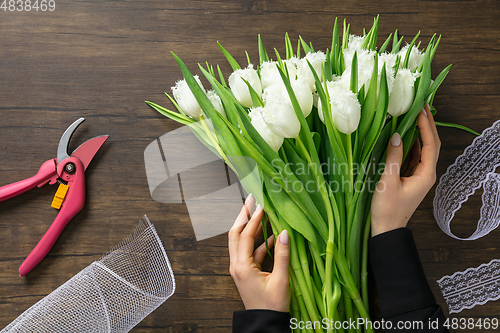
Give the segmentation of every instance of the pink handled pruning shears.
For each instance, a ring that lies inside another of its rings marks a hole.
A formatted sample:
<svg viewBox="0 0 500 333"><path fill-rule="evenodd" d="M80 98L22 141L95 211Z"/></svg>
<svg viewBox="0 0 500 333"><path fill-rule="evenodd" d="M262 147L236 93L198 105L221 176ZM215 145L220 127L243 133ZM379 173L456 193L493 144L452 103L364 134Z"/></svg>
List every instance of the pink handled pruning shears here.
<svg viewBox="0 0 500 333"><path fill-rule="evenodd" d="M61 210L43 237L19 268L19 276L24 276L34 268L48 253L67 223L83 208L85 201L85 170L99 149L109 136L105 135L92 138L81 144L69 157L67 147L74 132L85 119L80 118L67 128L60 140L57 152L57 158L49 160L42 164L37 174L32 177L15 183L0 187L0 202L16 196L36 187L42 187L48 183L52 185L59 181L59 187L53 201L52 206Z"/></svg>

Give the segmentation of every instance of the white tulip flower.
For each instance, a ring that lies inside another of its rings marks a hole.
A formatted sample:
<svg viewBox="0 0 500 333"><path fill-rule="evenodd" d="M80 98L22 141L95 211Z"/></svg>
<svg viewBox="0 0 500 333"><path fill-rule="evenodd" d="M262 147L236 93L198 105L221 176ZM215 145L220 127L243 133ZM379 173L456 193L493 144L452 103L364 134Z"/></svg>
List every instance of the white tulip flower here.
<svg viewBox="0 0 500 333"><path fill-rule="evenodd" d="M305 117L306 117L311 113L313 104L313 93L310 87L305 80L296 79L298 80L292 80L291 83L292 88L297 99L300 107ZM287 93L285 87L285 92Z"/></svg>
<svg viewBox="0 0 500 333"><path fill-rule="evenodd" d="M411 50L409 56L408 67L411 71L415 71L421 63L423 59L424 55L418 48L414 45ZM408 52L409 45L405 45L398 53L401 57L401 61L400 64L401 68L405 61L407 50Z"/></svg>
<svg viewBox="0 0 500 333"><path fill-rule="evenodd" d="M296 57L292 57L289 59L287 59L283 61L283 62L287 69L290 80L296 79L298 71L300 64L300 59Z"/></svg>
<svg viewBox="0 0 500 333"><path fill-rule="evenodd" d="M291 85L300 107L305 117L309 115L312 110L313 102L313 94L308 84L303 80L297 79L299 80L291 80ZM276 84L267 87L264 91L262 97L263 100L266 104L275 101L285 102L292 106L290 97L283 82Z"/></svg>
<svg viewBox="0 0 500 333"><path fill-rule="evenodd" d="M373 71L373 58L370 64L368 59L368 63L358 63L358 85L357 90L359 91L364 84L365 94L367 93L371 78ZM345 68L345 70L342 74L339 80L340 84L346 89L350 89L351 75L351 66Z"/></svg>
<svg viewBox="0 0 500 333"><path fill-rule="evenodd" d="M348 49L355 50L360 50L365 38L364 36L359 36L352 34L349 35L348 45Z"/></svg>
<svg viewBox="0 0 500 333"><path fill-rule="evenodd" d="M323 113L322 104L321 97L320 99L318 95L317 103L317 107L318 115L320 119L324 124L325 122L324 116Z"/></svg>
<svg viewBox="0 0 500 333"><path fill-rule="evenodd" d="M361 115L361 106L356 95L350 90L342 89L339 85L332 81L331 88L327 86L329 91L332 116L332 120L335 127L341 132L345 134L349 134L355 131L358 127Z"/></svg>
<svg viewBox="0 0 500 333"><path fill-rule="evenodd" d="M396 61L397 55L395 54L387 53L383 53L379 55L378 66L379 64L379 89L380 87L380 75L384 64L385 62L386 71L386 75L388 87L388 90L389 94L392 92L394 84L395 77L394 76L394 68Z"/></svg>
<svg viewBox="0 0 500 333"><path fill-rule="evenodd" d="M342 76L333 75L332 78L332 82L337 82L336 84L341 86L342 89L350 90L350 80L346 80L341 77ZM324 123L325 121L323 116L322 105L321 99L320 99L318 94L314 93L315 104L314 104L317 108L319 117L322 122ZM329 81L327 84L327 88L329 86L328 85Z"/></svg>
<svg viewBox="0 0 500 333"><path fill-rule="evenodd" d="M263 91L270 86L277 84L282 83L282 80L277 67L278 62L274 61L268 61L260 64L260 74ZM286 66L290 80L295 79L298 70L299 62L299 58L293 57L282 62Z"/></svg>
<svg viewBox="0 0 500 333"><path fill-rule="evenodd" d="M221 100L219 96L213 90L209 90L206 94L208 98L214 107L223 117L227 118L224 108L223 108Z"/></svg>
<svg viewBox="0 0 500 333"><path fill-rule="evenodd" d="M268 62L263 62L260 66L260 72L261 84L262 88L264 91L270 86L278 83L282 81L281 77L278 70L276 66L279 64L275 61L266 61Z"/></svg>
<svg viewBox="0 0 500 333"><path fill-rule="evenodd" d="M186 81L184 80L177 81L175 86L171 88L174 97L181 110L189 116L193 118L198 119L203 112L195 97L191 91ZM204 92L205 90L198 76L196 74L194 77Z"/></svg>
<svg viewBox="0 0 500 333"><path fill-rule="evenodd" d="M370 51L362 50L358 51L358 92L364 84L365 97L367 94L373 72L375 51ZM378 77L377 95L380 88L380 84L381 74L384 63L386 64L386 75L389 93L392 92L394 81L394 70L393 68L395 64L397 55L386 53L379 54L378 65ZM343 88L347 89L350 88L352 58L354 54L349 51L344 54L345 61L349 61L349 66L346 62L346 68L339 80L342 84Z"/></svg>
<svg viewBox="0 0 500 333"><path fill-rule="evenodd" d="M358 92L364 84L365 88L365 94L367 93L373 71L375 52L377 51L362 50L361 47L365 37L350 35L349 38L348 48L343 51L344 56L345 70L341 77L344 87L350 87L350 81L352 61L355 52L357 52L358 66ZM380 88L380 77L383 65L386 64L386 73L389 93L392 92L394 81L394 70L397 54L386 53L379 54L378 65L378 91Z"/></svg>
<svg viewBox="0 0 500 333"><path fill-rule="evenodd" d="M281 100L274 100L267 103L264 108L261 109L262 116L268 127L277 135L288 138L293 138L297 137L300 131L300 123L293 108L289 102Z"/></svg>
<svg viewBox="0 0 500 333"><path fill-rule="evenodd" d="M284 101L283 89L285 88L283 83L281 82L282 83L277 83L267 87L267 88L263 90L262 99L265 104L272 102L273 100L277 100Z"/></svg>
<svg viewBox="0 0 500 333"><path fill-rule="evenodd" d="M250 109L249 115L251 119L251 123L256 130L275 152L277 152L283 143L284 138L280 136L275 134L267 125L264 120L261 113L262 107L258 107Z"/></svg>
<svg viewBox="0 0 500 333"><path fill-rule="evenodd" d="M358 71L365 69L368 70L373 68L374 62L374 58L376 51L360 50L348 48L343 51L344 58L345 70L350 69L352 65L352 60L355 52L357 53Z"/></svg>
<svg viewBox="0 0 500 333"><path fill-rule="evenodd" d="M320 100L319 96L317 92L313 93L313 105L318 108L318 104Z"/></svg>
<svg viewBox="0 0 500 333"><path fill-rule="evenodd" d="M349 35L349 40L347 48L343 50L345 69L350 69L352 65L352 60L355 52L357 53L358 65L358 72L364 70L368 71L373 68L374 62L375 51L365 50L361 49L361 46L364 41L365 37L353 35Z"/></svg>
<svg viewBox="0 0 500 333"><path fill-rule="evenodd" d="M231 74L228 79L231 90L236 99L245 107L252 107L253 103L248 86L242 79L242 78L249 82L249 83L259 96L259 98L262 94L262 86L258 75L252 64L249 64L247 68L243 69L238 69Z"/></svg>
<svg viewBox="0 0 500 333"><path fill-rule="evenodd" d="M366 96L368 90L373 70L376 51L365 50L361 50L361 45L365 37L360 37L351 35L350 40L349 47L343 51L344 56L345 70L342 74L341 79L343 82L344 87L350 87L352 61L355 51L357 55L358 76L357 80L358 84L357 90L359 91L363 85L365 86L364 91ZM380 59L379 58L378 78L380 84L380 75L382 67Z"/></svg>
<svg viewBox="0 0 500 333"><path fill-rule="evenodd" d="M396 76L392 93L389 96L388 113L395 117L406 113L412 105L414 97L414 84L416 79L418 75L413 73L412 73L410 69L399 69Z"/></svg>
<svg viewBox="0 0 500 333"><path fill-rule="evenodd" d="M345 89L340 81L335 82L327 82L327 88L330 98L330 102L333 125L341 132L345 134L349 134L355 131L358 127L361 115L361 106L355 94L349 89ZM324 122L323 112L321 108L321 101L318 101L318 111L320 119Z"/></svg>
<svg viewBox="0 0 500 333"><path fill-rule="evenodd" d="M397 54L390 53L386 52L379 54L379 66L380 70L384 62L385 64L386 62L386 70L390 69L388 68L393 68L395 65L397 57Z"/></svg>
<svg viewBox="0 0 500 333"><path fill-rule="evenodd" d="M315 82L314 76L307 62L308 61L312 65L316 72L319 78L321 79L321 71L324 64L326 60L326 54L320 51L312 53L307 53L305 57L300 60L298 67L297 78L300 79L305 80L310 87L312 91L316 91Z"/></svg>

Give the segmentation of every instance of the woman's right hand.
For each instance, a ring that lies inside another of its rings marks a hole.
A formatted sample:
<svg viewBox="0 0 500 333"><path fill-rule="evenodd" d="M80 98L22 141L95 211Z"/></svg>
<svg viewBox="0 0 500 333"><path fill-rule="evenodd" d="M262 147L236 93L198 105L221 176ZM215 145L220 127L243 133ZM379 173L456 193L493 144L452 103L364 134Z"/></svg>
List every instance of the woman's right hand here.
<svg viewBox="0 0 500 333"><path fill-rule="evenodd" d="M403 155L402 139L397 132L391 138L388 146L385 169L375 190L371 205L371 232L373 236L398 228L405 227L412 215L433 185L436 180L436 167L441 144L433 117L427 104L418 116L417 121L421 136L423 146L421 150L417 139L410 153L410 159L407 170L402 177L400 173Z"/></svg>

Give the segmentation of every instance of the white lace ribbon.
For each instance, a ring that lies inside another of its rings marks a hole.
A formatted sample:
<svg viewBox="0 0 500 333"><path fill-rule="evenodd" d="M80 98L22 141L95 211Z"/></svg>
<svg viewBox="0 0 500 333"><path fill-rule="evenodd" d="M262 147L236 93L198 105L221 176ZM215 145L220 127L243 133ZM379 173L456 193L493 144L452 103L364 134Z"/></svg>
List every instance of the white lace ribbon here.
<svg viewBox="0 0 500 333"><path fill-rule="evenodd" d="M500 119L490 127L484 130L482 134L473 141L447 170L445 174L441 177L435 193L434 204L434 216L440 228L449 236L461 240L474 240L484 236L500 225L500 175L495 173L496 168L500 165ZM476 231L469 238L461 238L454 235L450 229L450 224L455 214L474 192L483 185L484 190L482 197L483 206L482 206Z"/></svg>
<svg viewBox="0 0 500 333"><path fill-rule="evenodd" d="M463 272L457 272L450 276L444 276L437 281L441 289L443 295L448 306L449 313L458 313L465 309L470 309L477 305L482 305L489 301L494 301L500 299L500 260L494 259L487 264L483 264L476 268L469 268Z"/></svg>

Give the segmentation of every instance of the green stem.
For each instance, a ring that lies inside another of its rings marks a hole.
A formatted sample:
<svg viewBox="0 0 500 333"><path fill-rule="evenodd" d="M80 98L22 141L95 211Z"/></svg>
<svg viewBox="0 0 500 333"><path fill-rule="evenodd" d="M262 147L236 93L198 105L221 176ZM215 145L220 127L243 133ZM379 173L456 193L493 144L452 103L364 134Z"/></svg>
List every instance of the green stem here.
<svg viewBox="0 0 500 333"><path fill-rule="evenodd" d="M334 318L336 322L341 322L344 320L341 317L340 313L339 313L338 309L335 309ZM344 330L342 326L339 327L341 328L337 329L337 333L344 333Z"/></svg>
<svg viewBox="0 0 500 333"><path fill-rule="evenodd" d="M343 293L344 299L344 303L346 314L346 319L349 320L351 319L354 320L354 316L352 304L352 301L348 293L346 292ZM350 333L354 333L354 329L350 327L349 327L347 331Z"/></svg>
<svg viewBox="0 0 500 333"><path fill-rule="evenodd" d="M292 244L291 249L291 254L289 270L289 275L292 280L298 307L299 316L298 317L296 311L291 313L299 320L310 321L308 311L315 312L310 310L314 308L314 304L311 299L312 292L304 294L301 289L305 292L308 288L304 280L304 277L300 268L300 263L296 245ZM291 228L281 219L277 216L265 193L263 196L267 214L275 232L275 237L281 233L285 227L289 230L292 243L294 240L294 234ZM294 304L292 299L292 312L294 309ZM299 278L295 276L299 274ZM313 332L308 330L307 332ZM300 278L301 284L299 281Z"/></svg>
<svg viewBox="0 0 500 333"><path fill-rule="evenodd" d="M295 233L295 242L299 257L300 266L302 267L302 270L309 292L310 295L313 295L313 283L311 275L309 268L309 264L308 260L307 255L304 239L300 233Z"/></svg>
<svg viewBox="0 0 500 333"><path fill-rule="evenodd" d="M334 255L333 251L334 247L333 243L329 240L327 243L326 256L326 277L325 288L327 300L327 309L328 317L333 319L333 315L335 308L333 307L334 295L334 290L333 292L334 284L333 268L334 262ZM330 229L330 233L333 233L332 229Z"/></svg>
<svg viewBox="0 0 500 333"><path fill-rule="evenodd" d="M352 142L351 133L347 135L347 145L348 165L348 169L350 185L351 197L352 200L353 184L353 176L354 178L353 171L353 153Z"/></svg>
<svg viewBox="0 0 500 333"><path fill-rule="evenodd" d="M295 294L295 288L293 287L293 283L290 277L290 283L291 303L291 311L292 318L297 318L295 319L300 320L300 310L297 298Z"/></svg>
<svg viewBox="0 0 500 333"><path fill-rule="evenodd" d="M305 306L310 317L312 321L319 321L321 320L315 303L311 297L315 298L312 291L308 293L309 288L302 270L301 269L296 241L295 240L295 234L294 230L287 226L288 233L289 231L291 247L290 258L292 269L294 273L299 287L302 293L302 297L304 301ZM320 329L315 331L319 332L318 333L323 331ZM283 226L287 223L283 221Z"/></svg>
<svg viewBox="0 0 500 333"><path fill-rule="evenodd" d="M333 297L331 301L330 308L329 318L333 318L336 321L339 316L338 311L338 307L340 300L342 296L342 288L337 278L335 276L334 279L334 284L333 289L334 289L333 293Z"/></svg>
<svg viewBox="0 0 500 333"><path fill-rule="evenodd" d="M347 234L347 239L350 239L350 231L352 227L352 221L354 213L353 209L355 208L353 200L354 195L353 164L352 143L351 134L347 134L347 145L346 150L347 148L348 166L348 177L349 181L348 186L348 190L346 194L346 201L347 217L346 221L347 229L346 228Z"/></svg>
<svg viewBox="0 0 500 333"><path fill-rule="evenodd" d="M327 318L327 315L323 300L322 301L322 297L320 293L314 284L313 285L313 290L316 302L316 304L320 313L322 317L323 318Z"/></svg>
<svg viewBox="0 0 500 333"><path fill-rule="evenodd" d="M361 318L364 318L365 322L369 321L369 314L365 307L360 295L348 266L345 256L335 247L333 250L336 263L340 273L343 279L344 286L355 305L359 313ZM365 332L374 333L373 329L365 328Z"/></svg>
<svg viewBox="0 0 500 333"><path fill-rule="evenodd" d="M397 122L398 116L394 116L392 117L391 126L391 138L392 136L395 132L397 127Z"/></svg>
<svg viewBox="0 0 500 333"><path fill-rule="evenodd" d="M349 248L349 244L348 246L349 241L351 238L351 233L353 225L354 216L356 205L354 204L358 201L353 198L349 204L347 204L346 210L347 208L346 224L347 228L346 233L347 242L345 245L345 250L348 256ZM349 258L349 256L346 257Z"/></svg>
<svg viewBox="0 0 500 333"><path fill-rule="evenodd" d="M326 277L325 288L327 300L333 301L333 266L334 262L333 251L333 242L329 241L326 245ZM327 304L327 311L329 315L332 310L331 303ZM332 231L330 228L330 234Z"/></svg>
<svg viewBox="0 0 500 333"><path fill-rule="evenodd" d="M343 322L344 321L346 320L345 308L344 303L344 297L340 297L339 303L337 309L339 316L340 319L339 320Z"/></svg>
<svg viewBox="0 0 500 333"><path fill-rule="evenodd" d="M203 115L200 116L200 121L212 144L217 151L226 163L228 163L229 162L225 155L220 146L214 137L213 138L212 132L208 127L205 120Z"/></svg>
<svg viewBox="0 0 500 333"><path fill-rule="evenodd" d="M332 302L334 298L333 285L334 284L333 277L333 266L334 264L333 247L335 236L334 213L336 221L340 221L340 216L334 195L330 196L326 189L327 186L322 173L312 161L308 151L307 150L299 137L297 137L296 141L299 147L313 171L317 183L319 187L319 190L327 208L328 226L329 233L327 245L326 262L326 279L325 284L326 298L331 301L327 305L327 311L330 320L333 320L333 315Z"/></svg>
<svg viewBox="0 0 500 333"><path fill-rule="evenodd" d="M318 271L318 273L320 277L322 282L326 281L325 280L325 267L322 259L316 247L312 246L309 247L309 248L311 252Z"/></svg>
<svg viewBox="0 0 500 333"><path fill-rule="evenodd" d="M354 315L355 321L358 322L358 320L360 317L358 312L355 308ZM356 332L357 333L362 333L362 328L360 326L356 326L355 330Z"/></svg>
<svg viewBox="0 0 500 333"><path fill-rule="evenodd" d="M272 229L273 227L273 232L276 232L275 236L277 240L277 236L282 232L283 228L280 223L278 217L265 193L263 193L263 198L265 211L268 216L271 223Z"/></svg>
<svg viewBox="0 0 500 333"><path fill-rule="evenodd" d="M307 322L311 320L304 300L303 294L299 285L299 283L295 275L293 270L289 267L289 274L293 284L295 291L295 296L296 296L300 312L300 318L297 319ZM313 331L309 329L305 329L305 332L309 333L313 333Z"/></svg>
<svg viewBox="0 0 500 333"><path fill-rule="evenodd" d="M361 271L361 281L362 297L366 310L369 311L368 290L368 242L370 235L371 218L371 214L372 213L368 212L368 216L366 222L364 231L363 240L362 264Z"/></svg>

